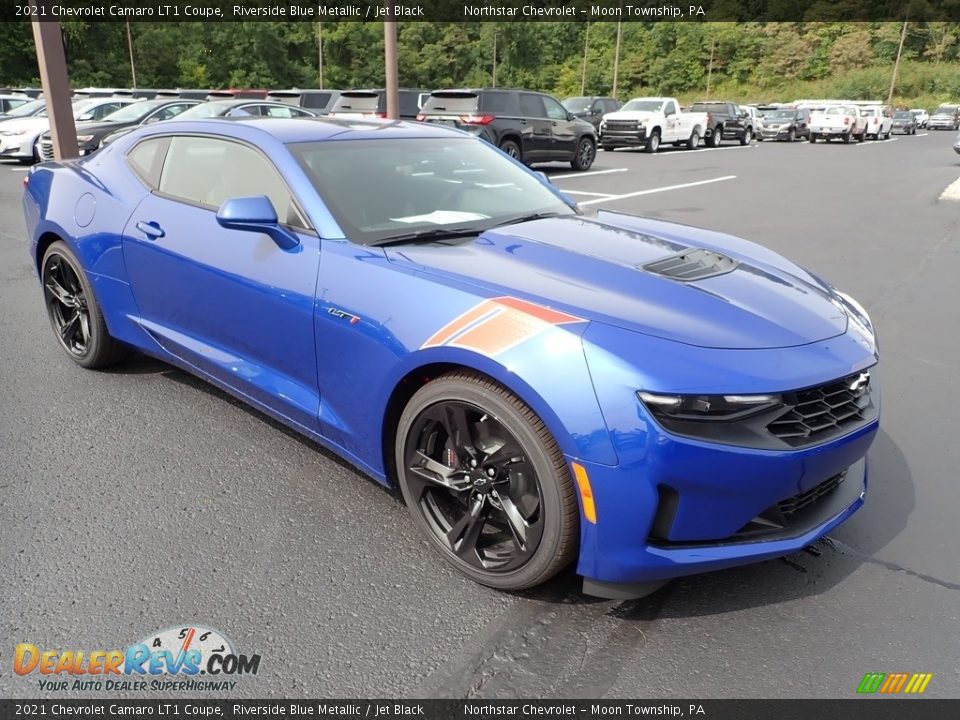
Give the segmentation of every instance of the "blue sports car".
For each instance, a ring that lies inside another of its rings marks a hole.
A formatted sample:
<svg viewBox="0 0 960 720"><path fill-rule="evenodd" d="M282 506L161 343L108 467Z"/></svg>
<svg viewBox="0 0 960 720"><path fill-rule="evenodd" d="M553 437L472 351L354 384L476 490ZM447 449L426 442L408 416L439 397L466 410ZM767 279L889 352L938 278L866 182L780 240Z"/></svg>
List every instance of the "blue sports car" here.
<svg viewBox="0 0 960 720"><path fill-rule="evenodd" d="M192 372L334 450L383 484L399 486L416 524L439 554L471 579L506 591L532 587L575 561L587 593L608 597L639 597L676 576L730 567L799 551L847 519L863 504L867 479L866 455L878 428L877 346L870 318L855 300L771 251L730 235L612 212L586 213L540 176L480 140L442 126L371 120L249 118L171 121L139 129L82 160L38 165L25 180L24 207L30 243L54 337L69 358L88 369L119 362L133 348Z"/></svg>

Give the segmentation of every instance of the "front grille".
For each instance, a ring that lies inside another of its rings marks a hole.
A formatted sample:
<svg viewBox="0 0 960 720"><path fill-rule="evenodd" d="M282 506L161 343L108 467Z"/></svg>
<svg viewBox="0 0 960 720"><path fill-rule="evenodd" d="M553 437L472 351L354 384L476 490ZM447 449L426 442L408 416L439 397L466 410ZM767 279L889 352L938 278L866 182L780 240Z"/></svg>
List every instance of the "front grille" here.
<svg viewBox="0 0 960 720"><path fill-rule="evenodd" d="M637 121L627 120L607 120L604 125L604 130L611 131L621 132L625 131L634 132L638 129L638 125Z"/></svg>
<svg viewBox="0 0 960 720"><path fill-rule="evenodd" d="M845 471L830 478L807 491L794 496L780 502L777 506L780 512L786 519L803 509L813 504L838 487L845 477L847 471Z"/></svg>
<svg viewBox="0 0 960 720"><path fill-rule="evenodd" d="M54 153L52 139L41 139L39 145L39 155L44 160L50 160L54 159Z"/></svg>
<svg viewBox="0 0 960 720"><path fill-rule="evenodd" d="M792 407L788 411L767 425L768 431L791 446L801 446L838 436L862 423L867 417L866 412L871 404L869 374L858 373L820 386L784 395L784 403Z"/></svg>

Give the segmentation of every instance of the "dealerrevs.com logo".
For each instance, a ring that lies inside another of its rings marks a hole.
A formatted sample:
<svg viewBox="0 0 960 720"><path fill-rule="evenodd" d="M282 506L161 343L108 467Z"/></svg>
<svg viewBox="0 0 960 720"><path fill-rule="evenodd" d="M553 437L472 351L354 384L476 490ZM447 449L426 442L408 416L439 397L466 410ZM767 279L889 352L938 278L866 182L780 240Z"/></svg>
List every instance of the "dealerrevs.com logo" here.
<svg viewBox="0 0 960 720"><path fill-rule="evenodd" d="M44 649L32 643L17 644L14 653L14 672L20 676L38 676L39 689L43 691L87 690L112 692L149 690L172 691L234 690L237 676L257 674L261 658L259 654L244 655L236 653L231 642L219 631L199 626L184 626L169 628L149 635L142 640L123 649L102 650Z"/></svg>

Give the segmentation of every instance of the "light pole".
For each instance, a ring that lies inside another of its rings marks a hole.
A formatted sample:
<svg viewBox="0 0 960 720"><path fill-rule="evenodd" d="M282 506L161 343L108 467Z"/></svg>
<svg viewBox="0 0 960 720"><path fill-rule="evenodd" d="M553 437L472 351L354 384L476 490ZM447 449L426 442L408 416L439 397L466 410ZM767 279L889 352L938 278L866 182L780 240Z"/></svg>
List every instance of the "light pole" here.
<svg viewBox="0 0 960 720"><path fill-rule="evenodd" d="M907 21L905 18L903 25L897 53L891 79L890 87L887 100L887 105L892 105L892 101L895 89L895 85L897 77L899 64L907 30Z"/></svg>
<svg viewBox="0 0 960 720"><path fill-rule="evenodd" d="M587 68L588 50L589 29L590 23L587 21L585 28L584 53L583 57L582 68L580 92L582 97L585 93L585 85Z"/></svg>
<svg viewBox="0 0 960 720"><path fill-rule="evenodd" d="M131 68L132 82L132 88L136 89L137 84L132 38L130 22L126 20L126 29L128 44L128 48Z"/></svg>
<svg viewBox="0 0 960 720"><path fill-rule="evenodd" d="M34 20L32 26L45 102L50 122L51 137L55 159L76 158L79 154L75 124L71 103L71 92L66 63L61 27L59 22ZM51 0L38 0L37 5L51 11L47 16L53 16Z"/></svg>
<svg viewBox="0 0 960 720"><path fill-rule="evenodd" d="M615 99L617 97L618 83L618 75L620 51L622 34L622 22L618 20L617 27L613 73L612 94Z"/></svg>
<svg viewBox="0 0 960 720"><path fill-rule="evenodd" d="M324 85L323 68L323 50L322 27L323 23L318 21L317 33L318 43L318 64L319 88L323 89Z"/></svg>

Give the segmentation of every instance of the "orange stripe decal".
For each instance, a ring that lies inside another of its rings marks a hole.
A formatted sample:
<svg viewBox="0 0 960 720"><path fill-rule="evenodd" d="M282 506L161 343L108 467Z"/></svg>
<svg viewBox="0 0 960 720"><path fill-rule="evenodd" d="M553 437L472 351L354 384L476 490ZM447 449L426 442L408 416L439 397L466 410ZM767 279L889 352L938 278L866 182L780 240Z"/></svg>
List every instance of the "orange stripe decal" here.
<svg viewBox="0 0 960 720"><path fill-rule="evenodd" d="M557 325L579 322L584 320L576 316L512 297L499 297L483 301L454 319L435 333L422 345L420 349L444 345L469 349L491 356L497 355Z"/></svg>

